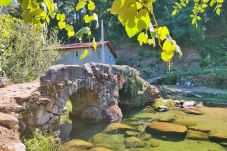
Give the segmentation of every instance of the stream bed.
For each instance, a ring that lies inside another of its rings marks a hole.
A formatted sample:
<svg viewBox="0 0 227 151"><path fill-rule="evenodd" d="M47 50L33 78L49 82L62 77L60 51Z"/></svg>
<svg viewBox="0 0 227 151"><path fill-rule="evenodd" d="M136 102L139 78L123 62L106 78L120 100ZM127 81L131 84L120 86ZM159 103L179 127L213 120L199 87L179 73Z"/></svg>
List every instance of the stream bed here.
<svg viewBox="0 0 227 151"><path fill-rule="evenodd" d="M189 109L185 110L181 109L172 109L166 112L155 112L153 108L149 107L130 110L124 113L124 117L121 123L115 123L111 124L107 123L99 123L95 124L87 123L78 120L72 121L72 125L64 123L61 127L61 137L63 141L62 150L65 151L82 151L86 150L93 151L163 151L227 151L227 108L208 107L204 107L196 109Z"/></svg>

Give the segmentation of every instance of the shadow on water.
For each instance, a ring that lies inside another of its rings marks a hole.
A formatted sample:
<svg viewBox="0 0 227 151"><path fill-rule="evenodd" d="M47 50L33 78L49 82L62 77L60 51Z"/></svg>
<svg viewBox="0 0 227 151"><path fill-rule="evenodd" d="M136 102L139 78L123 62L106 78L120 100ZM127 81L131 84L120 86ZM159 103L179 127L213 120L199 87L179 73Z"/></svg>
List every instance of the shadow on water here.
<svg viewBox="0 0 227 151"><path fill-rule="evenodd" d="M151 137L159 140L168 141L177 142L184 141L186 137L186 133L182 134L168 133L164 133L152 130L146 130L153 136Z"/></svg>
<svg viewBox="0 0 227 151"><path fill-rule="evenodd" d="M86 122L79 119L76 119L72 121L72 124L65 123L61 125L60 130L60 137L63 142L68 140L71 139L80 139L87 140L89 139L96 134L101 132L106 128L109 123L105 122L91 123Z"/></svg>

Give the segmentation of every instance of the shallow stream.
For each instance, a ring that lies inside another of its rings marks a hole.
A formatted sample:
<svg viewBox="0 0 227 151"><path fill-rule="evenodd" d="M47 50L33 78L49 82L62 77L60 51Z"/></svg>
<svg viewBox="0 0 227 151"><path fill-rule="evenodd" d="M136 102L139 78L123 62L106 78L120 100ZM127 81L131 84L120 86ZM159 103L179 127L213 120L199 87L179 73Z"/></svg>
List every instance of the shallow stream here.
<svg viewBox="0 0 227 151"><path fill-rule="evenodd" d="M72 125L64 123L61 127L61 137L65 142L63 145L63 151L82 151L86 150L95 151L168 151L227 151L227 108L219 108L203 107L196 110L196 112L188 110L188 111L177 109L173 109L166 112L155 112L153 108L148 107L140 109L130 110L125 113L124 114L123 122L115 124L101 123L95 124L87 123L77 120L73 121ZM160 125L156 128L152 127L150 123L155 123ZM173 124L169 128L169 123ZM185 133L184 127L187 129Z"/></svg>

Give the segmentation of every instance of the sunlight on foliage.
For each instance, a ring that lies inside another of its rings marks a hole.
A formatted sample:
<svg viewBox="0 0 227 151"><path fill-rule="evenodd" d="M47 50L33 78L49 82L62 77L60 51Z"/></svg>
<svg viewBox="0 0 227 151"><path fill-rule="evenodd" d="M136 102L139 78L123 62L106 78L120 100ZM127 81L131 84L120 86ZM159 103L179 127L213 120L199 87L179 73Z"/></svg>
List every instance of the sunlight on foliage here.
<svg viewBox="0 0 227 151"><path fill-rule="evenodd" d="M88 56L89 52L89 50L87 49L85 50L84 51L81 55L80 58L80 60L82 60Z"/></svg>
<svg viewBox="0 0 227 151"><path fill-rule="evenodd" d="M174 56L177 52L181 58L182 54L179 46L177 44L172 38L170 32L166 26L159 27L158 23L155 17L153 5L154 6L157 0L114 0L114 1L110 10L111 14L116 15L119 21L124 27L127 34L129 38L136 36L138 41L141 46L144 44L153 45L154 48L157 43L163 51L161 53L161 58L168 64L169 70ZM55 4L53 0L19 0L22 10L22 17L25 22L33 23L36 26L44 28L48 25L51 19L57 19L59 29L67 31L69 37L75 37L82 41L84 35L85 36L88 37L90 43L94 36L91 31L91 26L92 22L96 22L96 27L98 27L98 16L94 13L96 6L93 0L79 0L74 9L78 12L83 10L83 20L86 25L87 26L83 27L76 32L71 24L67 22L65 14L59 14L57 8L57 4ZM222 7L224 0L195 0L191 1L187 0L173 0L173 6L172 15L174 16L178 14L182 9L186 8L189 4L193 4L192 12L190 16L192 19L192 24L198 27L198 21L202 21L202 15L209 7L213 8L216 14L220 15L222 11ZM0 5L5 6L10 4L11 0L0 0Z"/></svg>
<svg viewBox="0 0 227 151"><path fill-rule="evenodd" d="M32 133L32 137L29 139L25 139L24 142L26 146L26 149L29 151L60 151L60 145L59 145L54 141L54 137L45 135L43 134L42 133L39 129L36 129L35 132Z"/></svg>

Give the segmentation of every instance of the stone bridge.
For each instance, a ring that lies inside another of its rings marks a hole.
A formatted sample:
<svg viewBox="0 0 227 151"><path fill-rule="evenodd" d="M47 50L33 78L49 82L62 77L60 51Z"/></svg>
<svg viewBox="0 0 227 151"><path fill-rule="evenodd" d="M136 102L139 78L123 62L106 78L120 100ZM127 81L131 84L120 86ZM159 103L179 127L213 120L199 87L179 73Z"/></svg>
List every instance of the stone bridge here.
<svg viewBox="0 0 227 151"><path fill-rule="evenodd" d="M36 127L50 131L55 131L59 129L60 118L67 100L71 101L73 105L73 115L78 116L90 114L91 116L94 111L90 110L95 108L95 117L91 117L98 121L105 118L105 112L113 101L119 100L121 105L129 107L141 106L152 101L160 95L159 91L156 87L151 85L139 77L139 73L134 69L127 66L96 64L85 64L84 66L68 65L58 65L50 67L47 72L40 77L40 81L26 84L13 85L0 89L0 149L11 150L9 149L20 150L24 150L24 146L17 137L29 132L34 131ZM134 90L131 86L137 87ZM10 139L2 139L6 137ZM7 116L9 118L3 118Z"/></svg>

